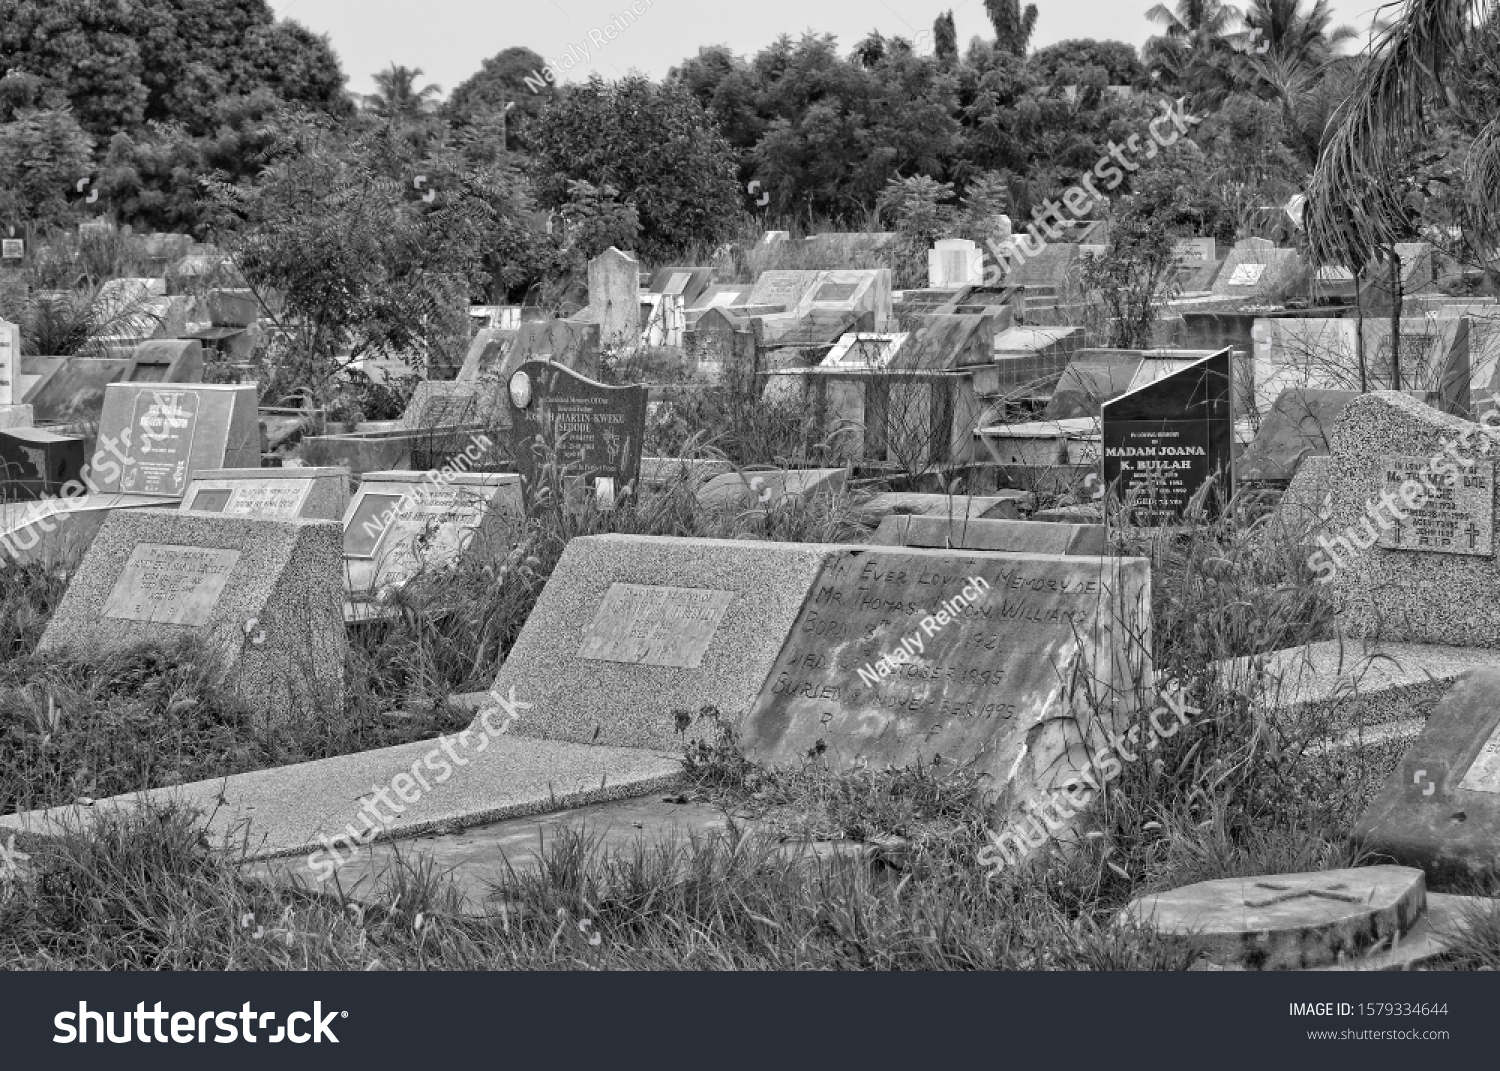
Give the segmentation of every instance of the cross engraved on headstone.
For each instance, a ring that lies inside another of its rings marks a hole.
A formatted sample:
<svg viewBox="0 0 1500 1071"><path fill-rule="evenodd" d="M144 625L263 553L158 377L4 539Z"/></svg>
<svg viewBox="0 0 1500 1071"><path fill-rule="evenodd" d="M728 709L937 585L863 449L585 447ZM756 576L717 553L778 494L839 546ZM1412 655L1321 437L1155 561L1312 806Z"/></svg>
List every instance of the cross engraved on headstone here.
<svg viewBox="0 0 1500 1071"><path fill-rule="evenodd" d="M1471 520L1465 532L1469 539L1469 544L1470 548L1476 547L1478 538L1481 533L1477 525Z"/></svg>
<svg viewBox="0 0 1500 1071"><path fill-rule="evenodd" d="M1252 908L1262 908L1302 898L1321 898L1351 903L1362 902L1359 896L1337 892L1348 886L1341 883L1331 885L1326 889L1306 889L1294 892L1290 891L1292 887L1268 882L1257 882L1256 887L1282 893L1263 901L1244 900L1245 906Z"/></svg>

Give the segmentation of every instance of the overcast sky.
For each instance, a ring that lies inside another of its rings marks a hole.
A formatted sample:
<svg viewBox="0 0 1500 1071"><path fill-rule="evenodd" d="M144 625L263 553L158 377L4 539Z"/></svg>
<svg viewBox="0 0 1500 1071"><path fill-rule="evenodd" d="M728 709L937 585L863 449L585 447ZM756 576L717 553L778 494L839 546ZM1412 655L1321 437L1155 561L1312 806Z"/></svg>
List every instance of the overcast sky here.
<svg viewBox="0 0 1500 1071"><path fill-rule="evenodd" d="M783 32L797 36L804 30L835 34L844 52L872 29L919 40L919 50L931 52L930 29L937 15L953 9L961 47L975 34L993 34L980 0L463 0L269 0L277 12L331 38L355 92L372 91L371 74L393 62L425 71L424 83L437 83L445 94L479 68L481 60L511 46L525 46L558 63L564 81L576 81L595 71L610 80L635 70L657 78L703 45L726 44L739 54L753 54ZM1079 37L1122 40L1139 46L1154 30L1144 15L1152 0L1039 0L1039 18L1033 46ZM1366 29L1379 0L1333 0L1339 20ZM634 7L644 13L619 19L633 24L607 41L603 28ZM571 52L576 64L564 72L560 60Z"/></svg>

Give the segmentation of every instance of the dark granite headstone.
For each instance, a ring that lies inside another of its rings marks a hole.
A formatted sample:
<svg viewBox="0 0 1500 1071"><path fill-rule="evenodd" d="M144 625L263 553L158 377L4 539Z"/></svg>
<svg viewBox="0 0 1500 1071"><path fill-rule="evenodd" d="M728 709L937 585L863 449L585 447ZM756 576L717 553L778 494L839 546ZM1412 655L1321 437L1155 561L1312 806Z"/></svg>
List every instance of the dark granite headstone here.
<svg viewBox="0 0 1500 1071"><path fill-rule="evenodd" d="M80 437L62 436L42 429L17 428L0 431L0 501L30 500L60 494L64 485L80 480L85 458L84 440Z"/></svg>
<svg viewBox="0 0 1500 1071"><path fill-rule="evenodd" d="M618 496L633 493L639 476L648 391L644 386L617 387L596 383L556 363L532 361L524 364L511 376L508 384L514 452L523 480L523 491L528 510L534 505L546 462L544 448L551 451L564 476L581 477L604 505L612 507Z"/></svg>
<svg viewBox="0 0 1500 1071"><path fill-rule="evenodd" d="M1260 426L1255 439L1242 456L1235 468L1239 481L1284 482L1291 480L1304 457L1329 454L1328 438L1337 417L1360 392L1354 391L1293 388L1282 392Z"/></svg>
<svg viewBox="0 0 1500 1071"><path fill-rule="evenodd" d="M1180 520L1194 494L1211 480L1218 480L1226 498L1232 493L1232 452L1234 440L1231 394L1231 350L1225 349L1166 377L1105 403L1102 409L1103 480L1121 502L1130 503L1137 521L1151 526ZM1204 506L1211 511L1219 500L1211 492Z"/></svg>
<svg viewBox="0 0 1500 1071"><path fill-rule="evenodd" d="M1354 836L1371 849L1398 862L1425 869L1433 888L1463 891L1480 875L1500 871L1500 668L1473 669L1455 682L1433 711L1420 734L1355 826Z"/></svg>

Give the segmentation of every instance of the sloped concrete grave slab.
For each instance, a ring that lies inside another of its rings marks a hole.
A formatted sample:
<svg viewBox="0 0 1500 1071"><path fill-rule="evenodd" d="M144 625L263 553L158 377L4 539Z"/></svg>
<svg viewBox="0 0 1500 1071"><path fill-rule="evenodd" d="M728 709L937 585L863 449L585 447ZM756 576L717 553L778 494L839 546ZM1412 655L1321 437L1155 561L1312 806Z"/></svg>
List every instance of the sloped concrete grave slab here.
<svg viewBox="0 0 1500 1071"><path fill-rule="evenodd" d="M708 705L739 730L751 756L774 763L797 763L813 751L839 764L905 765L940 755L950 762L972 762L992 779L992 789L1022 791L1059 776L1112 717L1128 715L1149 679L1149 573L1144 560L1068 558L827 545L601 536L571 542L496 680L496 693L514 687L537 695L538 713L515 730L547 738L639 747L680 748L686 723ZM1083 694L1092 690L1101 699L1100 725Z"/></svg>
<svg viewBox="0 0 1500 1071"><path fill-rule="evenodd" d="M1357 822L1352 835L1374 851L1427 871L1434 888L1461 890L1479 878L1500 872L1500 666L1472 669L1450 688L1375 799Z"/></svg>
<svg viewBox="0 0 1500 1071"><path fill-rule="evenodd" d="M1121 913L1121 921L1149 924L1162 934L1182 941L1212 962L1261 970L1299 970L1340 963L1384 944L1395 944L1417 924L1426 907L1426 885L1421 870L1394 865L1319 872L1225 879L1203 882L1136 899Z"/></svg>
<svg viewBox="0 0 1500 1071"><path fill-rule="evenodd" d="M843 489L848 473L846 469L813 469L809 470L753 470L726 473L710 479L697 493L698 503L708 509L769 509L783 504L789 499L809 500L818 496L834 496Z"/></svg>
<svg viewBox="0 0 1500 1071"><path fill-rule="evenodd" d="M338 525L317 521L274 521L148 508L113 512L105 522L72 578L38 645L38 654L67 651L82 656L188 635L202 637L218 655L232 689L255 710L275 721L297 710L336 710L342 707L347 639L342 621Z"/></svg>
<svg viewBox="0 0 1500 1071"><path fill-rule="evenodd" d="M251 860L301 855L300 865L316 880L327 877L368 843L635 796L674 786L682 777L681 759L650 751L577 745L504 734L507 716L490 716L463 733L371 751L113 798L87 807L71 806L0 817L0 830L15 830L25 843L38 843L127 807L174 804L195 808L208 818L211 843L247 852ZM514 707L523 721L530 714L522 695Z"/></svg>

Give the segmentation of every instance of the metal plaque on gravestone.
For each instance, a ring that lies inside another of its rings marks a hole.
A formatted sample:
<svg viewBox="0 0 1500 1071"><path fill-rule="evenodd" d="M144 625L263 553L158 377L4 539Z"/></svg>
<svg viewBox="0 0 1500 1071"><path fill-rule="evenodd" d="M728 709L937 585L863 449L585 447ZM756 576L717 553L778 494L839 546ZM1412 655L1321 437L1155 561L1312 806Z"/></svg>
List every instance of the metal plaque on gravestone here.
<svg viewBox="0 0 1500 1071"><path fill-rule="evenodd" d="M512 441L527 510L534 508L541 485L547 483L546 466L550 457L557 467L557 476L580 480L596 495L601 507L612 508L619 497L633 493L639 476L648 392L646 386L611 386L595 382L553 362L527 362L512 374L508 387L512 416Z"/></svg>
<svg viewBox="0 0 1500 1071"><path fill-rule="evenodd" d="M579 657L585 659L682 668L698 668L736 594L731 591L613 583L585 633Z"/></svg>
<svg viewBox="0 0 1500 1071"><path fill-rule="evenodd" d="M102 610L102 617L199 627L210 619L215 605L241 555L239 551L185 546L141 543L133 549Z"/></svg>
<svg viewBox="0 0 1500 1071"><path fill-rule="evenodd" d="M1454 485L1432 475L1430 459L1417 457L1388 457L1381 459L1384 490L1399 506L1392 512L1396 523L1388 527L1380 526L1377 545L1390 550L1488 557L1493 557L1495 460L1479 459L1472 467L1453 473ZM1401 498L1401 487L1413 483L1425 499L1420 505L1410 506Z"/></svg>
<svg viewBox="0 0 1500 1071"><path fill-rule="evenodd" d="M128 460L121 478L120 490L127 493L182 496L188 481L188 468L199 408L199 397L195 393L184 391L152 391L144 391L136 400Z"/></svg>
<svg viewBox="0 0 1500 1071"><path fill-rule="evenodd" d="M1152 526L1180 522L1193 496L1211 480L1217 480L1226 500L1232 493L1232 454L1234 439L1230 349L1226 349L1161 379L1103 404L1101 423L1103 480L1118 501L1130 504L1136 523ZM1219 505L1220 496L1211 491L1203 504L1211 517Z"/></svg>

